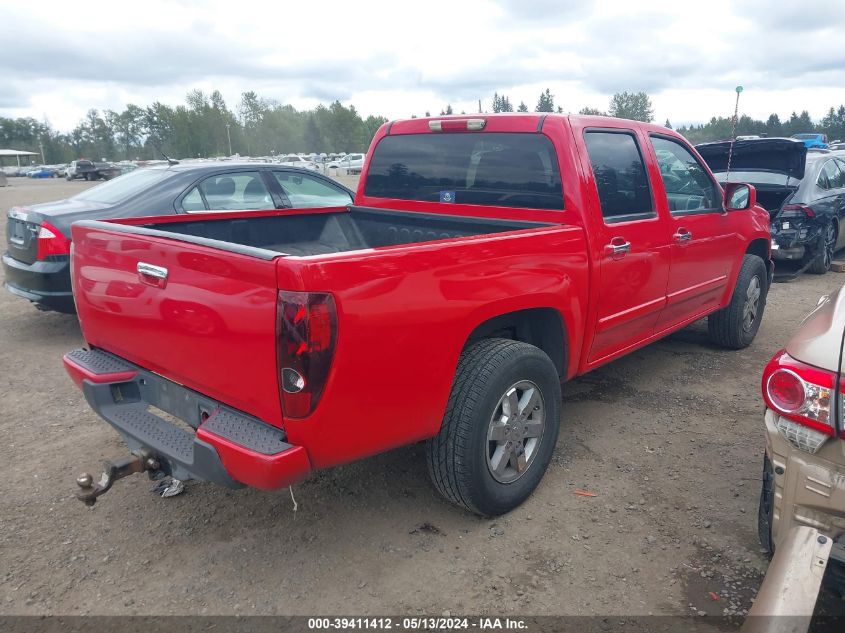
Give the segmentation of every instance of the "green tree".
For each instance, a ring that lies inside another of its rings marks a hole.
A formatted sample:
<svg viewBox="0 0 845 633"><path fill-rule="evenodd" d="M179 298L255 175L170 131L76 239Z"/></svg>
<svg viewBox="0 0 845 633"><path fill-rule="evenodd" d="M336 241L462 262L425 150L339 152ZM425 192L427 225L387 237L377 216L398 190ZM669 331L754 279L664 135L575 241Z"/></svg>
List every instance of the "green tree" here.
<svg viewBox="0 0 845 633"><path fill-rule="evenodd" d="M506 112L513 112L513 107L509 99L506 95L498 95L498 93L494 93L494 96L492 105L492 109L494 113Z"/></svg>
<svg viewBox="0 0 845 633"><path fill-rule="evenodd" d="M535 112L554 112L554 97L548 88L540 95L537 105L535 108Z"/></svg>
<svg viewBox="0 0 845 633"><path fill-rule="evenodd" d="M644 92L631 93L625 92L614 94L610 101L609 110L610 116L646 122L653 122L654 114L652 104L648 95Z"/></svg>
<svg viewBox="0 0 845 633"><path fill-rule="evenodd" d="M606 113L596 108L588 107L583 107L578 113L582 115L603 116L607 116Z"/></svg>
<svg viewBox="0 0 845 633"><path fill-rule="evenodd" d="M517 112L528 112L528 108L526 104L525 103L521 101L517 109Z"/></svg>
<svg viewBox="0 0 845 633"><path fill-rule="evenodd" d="M781 136L783 132L781 122L779 117L776 113L772 113L768 118L765 124L765 131L767 135L772 137Z"/></svg>

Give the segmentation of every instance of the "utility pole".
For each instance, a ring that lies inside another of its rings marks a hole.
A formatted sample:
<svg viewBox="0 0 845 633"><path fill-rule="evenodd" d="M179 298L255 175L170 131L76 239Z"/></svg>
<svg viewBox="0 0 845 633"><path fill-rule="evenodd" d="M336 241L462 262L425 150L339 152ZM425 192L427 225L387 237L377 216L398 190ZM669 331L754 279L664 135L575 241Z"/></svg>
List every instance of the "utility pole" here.
<svg viewBox="0 0 845 633"><path fill-rule="evenodd" d="M229 154L230 158L233 155L232 148L230 132L230 124L227 120L226 125L227 134L229 149Z"/></svg>
<svg viewBox="0 0 845 633"><path fill-rule="evenodd" d="M41 152L42 164L46 164L46 159L44 149L43 141L43 137L39 137L39 144Z"/></svg>

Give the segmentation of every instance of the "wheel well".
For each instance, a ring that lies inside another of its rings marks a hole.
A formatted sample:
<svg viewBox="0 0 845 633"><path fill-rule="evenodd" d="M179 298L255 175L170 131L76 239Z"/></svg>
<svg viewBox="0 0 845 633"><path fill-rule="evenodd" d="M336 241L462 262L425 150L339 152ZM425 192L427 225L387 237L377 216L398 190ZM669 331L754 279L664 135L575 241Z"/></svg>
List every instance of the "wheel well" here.
<svg viewBox="0 0 845 633"><path fill-rule="evenodd" d="M564 377L566 373L567 352L566 347L565 324L559 312L551 308L533 308L499 315L484 322L475 328L468 338L464 348L476 341L487 338L503 338L521 341L536 346L548 355L554 364L560 377Z"/></svg>
<svg viewBox="0 0 845 633"><path fill-rule="evenodd" d="M765 239L759 238L752 241L746 249L746 254L751 254L759 256L765 263L769 258L769 242Z"/></svg>

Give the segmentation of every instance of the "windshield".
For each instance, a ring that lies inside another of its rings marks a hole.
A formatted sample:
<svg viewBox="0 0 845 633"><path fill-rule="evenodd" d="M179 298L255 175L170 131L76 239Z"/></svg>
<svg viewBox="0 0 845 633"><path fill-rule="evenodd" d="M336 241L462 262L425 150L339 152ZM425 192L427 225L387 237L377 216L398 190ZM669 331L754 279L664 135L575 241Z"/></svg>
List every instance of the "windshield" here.
<svg viewBox="0 0 845 633"><path fill-rule="evenodd" d="M163 169L138 169L120 176L73 196L73 199L89 201L107 204L115 204L128 199L170 176L173 172Z"/></svg>
<svg viewBox="0 0 845 633"><path fill-rule="evenodd" d="M819 134L795 134L792 138L804 140L815 139L819 138Z"/></svg>

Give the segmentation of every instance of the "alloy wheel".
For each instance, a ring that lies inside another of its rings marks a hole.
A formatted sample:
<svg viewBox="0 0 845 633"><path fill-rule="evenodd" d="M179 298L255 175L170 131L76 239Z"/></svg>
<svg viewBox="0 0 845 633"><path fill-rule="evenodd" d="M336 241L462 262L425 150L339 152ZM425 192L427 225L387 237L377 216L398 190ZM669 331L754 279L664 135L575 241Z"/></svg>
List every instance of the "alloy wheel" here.
<svg viewBox="0 0 845 633"><path fill-rule="evenodd" d="M495 480L505 484L514 482L526 472L533 462L538 452L545 426L545 405L542 394L536 384L528 380L518 382L507 389L495 408L488 427L486 453L488 469Z"/></svg>
<svg viewBox="0 0 845 633"><path fill-rule="evenodd" d="M743 330L748 333L751 330L758 313L760 300L762 292L760 280L758 276L753 276L750 281L746 293L746 299L743 308Z"/></svg>

